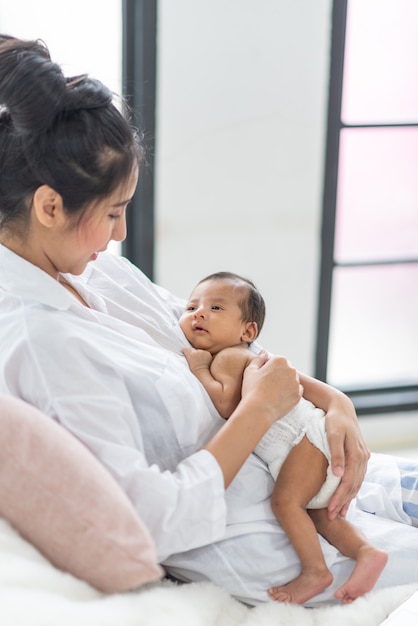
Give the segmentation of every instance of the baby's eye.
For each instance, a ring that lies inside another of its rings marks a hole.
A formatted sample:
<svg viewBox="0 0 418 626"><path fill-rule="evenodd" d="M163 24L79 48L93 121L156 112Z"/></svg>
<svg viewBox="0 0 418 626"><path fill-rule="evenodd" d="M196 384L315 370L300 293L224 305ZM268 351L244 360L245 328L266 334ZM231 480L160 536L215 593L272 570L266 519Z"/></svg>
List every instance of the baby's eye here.
<svg viewBox="0 0 418 626"><path fill-rule="evenodd" d="M187 311L193 311L197 308L195 306L191 305L187 307L186 310Z"/></svg>
<svg viewBox="0 0 418 626"><path fill-rule="evenodd" d="M223 310L221 309L223 308L218 305L214 305L210 308L212 308L212 310Z"/></svg>

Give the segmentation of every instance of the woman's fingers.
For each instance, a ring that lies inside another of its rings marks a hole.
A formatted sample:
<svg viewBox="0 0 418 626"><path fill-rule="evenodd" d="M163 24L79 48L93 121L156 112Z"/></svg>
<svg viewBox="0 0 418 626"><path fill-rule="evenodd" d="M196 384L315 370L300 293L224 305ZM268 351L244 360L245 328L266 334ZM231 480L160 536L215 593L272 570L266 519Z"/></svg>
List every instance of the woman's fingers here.
<svg viewBox="0 0 418 626"><path fill-rule="evenodd" d="M266 352L263 351L255 357L246 369L244 375L242 390L243 398L252 395L255 402L261 403L269 408L272 414L272 421L276 420L290 411L299 401L303 393L303 389L300 383L298 373L289 363L284 357L274 356L269 358Z"/></svg>
<svg viewBox="0 0 418 626"><path fill-rule="evenodd" d="M332 519L338 516L345 516L351 501L357 494L363 481L366 472L368 459L370 454L362 439L355 436L357 429L355 429L335 434L329 438L332 458L332 469L334 474L341 477L341 482L331 499L328 506L329 517Z"/></svg>

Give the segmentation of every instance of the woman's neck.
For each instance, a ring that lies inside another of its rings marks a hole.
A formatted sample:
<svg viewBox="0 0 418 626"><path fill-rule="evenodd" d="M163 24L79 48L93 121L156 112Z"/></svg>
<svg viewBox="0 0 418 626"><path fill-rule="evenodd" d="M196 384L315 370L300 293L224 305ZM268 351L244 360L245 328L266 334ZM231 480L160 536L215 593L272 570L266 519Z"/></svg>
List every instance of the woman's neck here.
<svg viewBox="0 0 418 626"><path fill-rule="evenodd" d="M15 235L0 234L0 243L19 256L33 265L39 268L56 280L59 280L59 273L41 247L33 246L31 238L21 238Z"/></svg>
<svg viewBox="0 0 418 626"><path fill-rule="evenodd" d="M72 285L71 286L49 262L45 255L41 255L41 261L38 260L37 255L33 253L32 247L16 237L8 237L0 233L0 243L13 252L27 261L40 268L56 280L82 304L88 307L87 303Z"/></svg>
<svg viewBox="0 0 418 626"><path fill-rule="evenodd" d="M78 292L65 278L60 275L58 277L58 282L69 292L82 304L87 307L90 307L87 303Z"/></svg>

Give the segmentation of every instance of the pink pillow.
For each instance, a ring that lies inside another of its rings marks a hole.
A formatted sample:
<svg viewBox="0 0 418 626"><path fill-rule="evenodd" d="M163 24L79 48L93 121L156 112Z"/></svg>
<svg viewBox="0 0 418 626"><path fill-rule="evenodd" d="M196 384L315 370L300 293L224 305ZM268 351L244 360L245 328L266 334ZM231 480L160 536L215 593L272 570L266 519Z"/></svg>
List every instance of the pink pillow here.
<svg viewBox="0 0 418 626"><path fill-rule="evenodd" d="M99 590L110 593L125 591L161 578L163 572L157 562L155 547L150 535L127 497L110 474L80 442L62 427L33 407L18 399L0 395L0 516L4 518L58 568L86 581Z"/></svg>

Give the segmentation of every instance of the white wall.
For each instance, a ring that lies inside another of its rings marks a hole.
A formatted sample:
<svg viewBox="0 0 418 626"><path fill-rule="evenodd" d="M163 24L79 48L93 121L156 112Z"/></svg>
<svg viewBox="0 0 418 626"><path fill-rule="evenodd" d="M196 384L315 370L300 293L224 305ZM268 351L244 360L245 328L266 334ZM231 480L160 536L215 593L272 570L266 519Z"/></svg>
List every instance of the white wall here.
<svg viewBox="0 0 418 626"><path fill-rule="evenodd" d="M216 270L232 270L252 278L265 296L268 315L260 340L272 351L284 354L302 371L312 373L313 367L318 285L320 229L330 44L331 0L159 0L158 27L158 92L156 161L157 183L157 244L156 265L157 281L185 298L197 280Z"/></svg>
<svg viewBox="0 0 418 626"><path fill-rule="evenodd" d="M99 79L116 93L121 93L121 55L122 27L121 0L71 0L71 2L62 2L55 0L0 0L0 32L6 34L26 39L44 39L54 61L61 65L66 75L87 73Z"/></svg>
<svg viewBox="0 0 418 626"><path fill-rule="evenodd" d="M158 94L156 164L157 184L157 234L156 281L185 297L198 279L218 269L227 269L250 276L265 295L268 313L261 340L270 350L287 355L298 368L312 374L318 285L320 220L327 96L331 0L162 0L158 3ZM0 31L21 37L45 39L54 59L63 65L67 74L89 72L120 93L121 0L72 0L71 4L47 0L0 0Z"/></svg>

